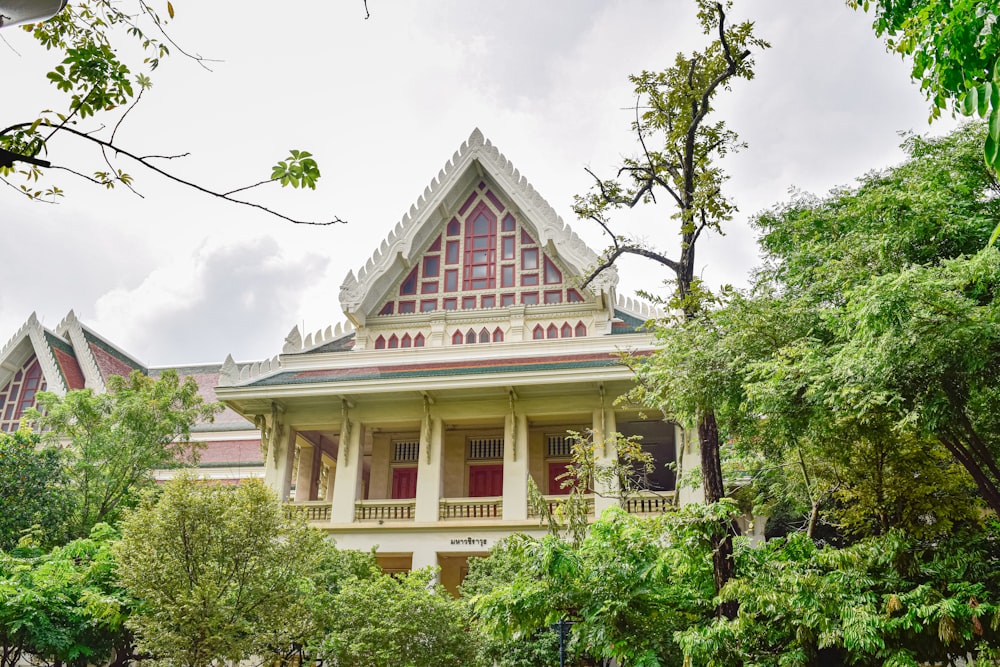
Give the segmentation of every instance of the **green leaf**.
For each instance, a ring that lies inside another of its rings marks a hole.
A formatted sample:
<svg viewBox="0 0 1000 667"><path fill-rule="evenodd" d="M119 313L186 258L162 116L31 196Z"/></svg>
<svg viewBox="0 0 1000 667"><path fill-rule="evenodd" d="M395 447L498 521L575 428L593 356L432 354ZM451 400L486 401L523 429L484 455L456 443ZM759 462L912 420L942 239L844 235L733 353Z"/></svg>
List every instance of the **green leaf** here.
<svg viewBox="0 0 1000 667"><path fill-rule="evenodd" d="M964 115L969 116L973 115L976 111L978 107L978 97L979 89L974 87L969 89L962 100L960 107L960 110Z"/></svg>
<svg viewBox="0 0 1000 667"><path fill-rule="evenodd" d="M979 116L985 118L987 114L993 90L993 86L990 82L986 82L982 86L978 102L978 112Z"/></svg>

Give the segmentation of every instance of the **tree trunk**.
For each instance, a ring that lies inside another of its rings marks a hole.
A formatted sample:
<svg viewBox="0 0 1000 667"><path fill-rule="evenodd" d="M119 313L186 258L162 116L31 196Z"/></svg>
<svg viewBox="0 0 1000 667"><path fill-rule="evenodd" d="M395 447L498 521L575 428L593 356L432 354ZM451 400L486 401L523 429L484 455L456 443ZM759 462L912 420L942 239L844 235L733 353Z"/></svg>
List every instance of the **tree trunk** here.
<svg viewBox="0 0 1000 667"><path fill-rule="evenodd" d="M701 457L703 484L706 503L717 503L725 494L721 465L719 434L714 412L706 412L699 421L698 429ZM734 575L735 571L733 559L733 531L731 525L725 524L719 532L718 537L713 545L713 573L717 593ZM721 604L716 613L730 619L735 618L738 610L738 601L728 601Z"/></svg>

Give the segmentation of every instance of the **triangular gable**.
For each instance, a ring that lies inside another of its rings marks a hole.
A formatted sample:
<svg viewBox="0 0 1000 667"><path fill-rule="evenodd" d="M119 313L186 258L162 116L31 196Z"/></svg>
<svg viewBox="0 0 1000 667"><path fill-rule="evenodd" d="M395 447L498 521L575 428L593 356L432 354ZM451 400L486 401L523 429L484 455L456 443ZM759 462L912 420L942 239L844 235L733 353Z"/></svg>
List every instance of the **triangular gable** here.
<svg viewBox="0 0 1000 667"><path fill-rule="evenodd" d="M502 308L519 305L580 303L585 300L578 288L578 277L553 250L542 245L536 231L526 220L524 214L511 206L505 195L495 193L483 178L462 199L462 204L423 251L410 262L414 267L391 287L376 315L404 314L442 310L467 310Z"/></svg>
<svg viewBox="0 0 1000 667"><path fill-rule="evenodd" d="M144 374L148 374L147 368L135 359L88 328L80 325L80 330L87 350L93 358L103 383L105 384L110 376L115 375L126 377L133 371L137 370Z"/></svg>
<svg viewBox="0 0 1000 667"><path fill-rule="evenodd" d="M399 290L415 269L422 284L424 279L421 258L435 243L441 243L439 271L444 272L443 262L447 259L447 228L456 220L463 234L469 217L480 206L497 217L496 224L501 227L507 215L512 215L517 226L530 236L539 251L539 271L543 271L545 255L562 274L563 291L572 278L584 275L597 263L597 256L559 217L552 208L500 152L476 129L425 191L423 195L358 273L350 272L341 287L340 298L344 313L355 325L363 326L367 318L381 312L391 297L398 302ZM590 298L609 296L617 282L617 274L613 268L604 272L590 285ZM539 300L544 304L543 281L539 279ZM442 272L439 276L439 289L445 287ZM417 313L421 308L418 297L413 306ZM457 280L477 279L460 274ZM422 285L417 286L417 297L421 293Z"/></svg>

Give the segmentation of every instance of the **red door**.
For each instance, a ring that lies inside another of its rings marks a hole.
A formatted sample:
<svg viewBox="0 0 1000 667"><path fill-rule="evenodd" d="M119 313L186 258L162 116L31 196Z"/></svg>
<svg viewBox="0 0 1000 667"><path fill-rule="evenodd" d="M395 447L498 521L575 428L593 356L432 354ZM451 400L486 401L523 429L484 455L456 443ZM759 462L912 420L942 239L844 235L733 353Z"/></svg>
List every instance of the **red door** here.
<svg viewBox="0 0 1000 667"><path fill-rule="evenodd" d="M571 485L564 488L561 486L566 479L557 479L567 471L572 463L564 461L562 462L550 462L548 465L548 494L553 495L562 495L569 494L572 489Z"/></svg>
<svg viewBox="0 0 1000 667"><path fill-rule="evenodd" d="M475 465L469 467L469 497L491 497L503 495L503 469L502 465Z"/></svg>
<svg viewBox="0 0 1000 667"><path fill-rule="evenodd" d="M417 467L393 467L391 497L393 499L413 499L416 495Z"/></svg>

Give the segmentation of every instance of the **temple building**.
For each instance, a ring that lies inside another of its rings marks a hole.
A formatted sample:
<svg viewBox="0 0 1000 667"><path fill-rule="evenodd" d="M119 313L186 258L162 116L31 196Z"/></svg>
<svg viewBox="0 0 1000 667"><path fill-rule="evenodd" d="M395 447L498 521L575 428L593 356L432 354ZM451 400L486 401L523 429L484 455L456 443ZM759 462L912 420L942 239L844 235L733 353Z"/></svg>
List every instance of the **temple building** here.
<svg viewBox="0 0 1000 667"><path fill-rule="evenodd" d="M582 286L598 259L496 148L476 129L361 269L348 274L339 291L344 322L305 337L293 328L278 357L241 367L230 358L223 364L217 396L236 412L261 427L266 483L346 548L377 549L378 560L387 571L440 565L442 582L452 590L461 579L469 556L485 553L498 539L515 531L542 532L528 502L528 479L554 500L565 491L557 479L566 469L572 442L569 432L592 433L599 463L615 460L613 434L638 435L657 461L648 492L626 502L628 511L662 512L674 490L673 471L665 467L683 447L690 462L697 454L674 425L641 417L637 408L615 402L633 385L633 373L620 360L620 353L649 354L654 340L642 324L658 314L642 304L616 296L617 274L612 267ZM588 499L594 515L617 501L613 489L599 489Z"/></svg>
<svg viewBox="0 0 1000 667"><path fill-rule="evenodd" d="M108 379L114 375L127 376L135 370L154 377L165 369L147 366L85 325L71 311L53 330L42 326L34 312L0 350L0 431L9 432L17 430L26 411L35 406L37 392L48 391L61 396L69 391L87 388L99 393L107 390ZM203 445L199 463L199 474L207 479L222 483L237 483L245 478L262 478L264 470L260 447L260 434L253 424L227 408L210 423L198 424L192 429L191 440ZM218 381L221 364L209 365L170 367L176 369L181 377L193 377L198 384L200 393L207 402L216 402L214 388ZM156 471L157 479L168 479L177 471L173 469Z"/></svg>
<svg viewBox="0 0 1000 667"><path fill-rule="evenodd" d="M180 375L194 377L207 401L222 400L228 408L211 424L198 424L192 438L205 444L199 468L206 479L230 483L261 476L298 513L333 536L342 548L377 549L378 562L388 571L440 565L442 582L453 591L463 576L469 556L484 554L498 539L517 531L541 534L544 530L528 501L529 479L552 503L565 492L559 479L569 462L573 431L592 437L599 465L616 460L614 433L638 437L657 463L646 492L627 498L625 510L638 513L662 512L675 494L673 463L696 467L698 450L675 425L642 417L638 408L616 401L633 386L633 373L621 360L621 353L650 354L655 341L643 323L663 313L616 294L617 274L613 266L583 285L599 260L495 147L476 129L362 267L348 274L340 289L340 323L308 336L294 328L275 358L241 366L230 357L223 364L177 367ZM138 371L156 376L163 368L149 368L84 325L71 313L51 331L33 315L0 352L0 430L13 431L39 391L65 392L85 387L104 392L108 377ZM593 517L620 500L613 488L595 488L586 501ZM163 470L156 476L168 479L175 471Z"/></svg>

